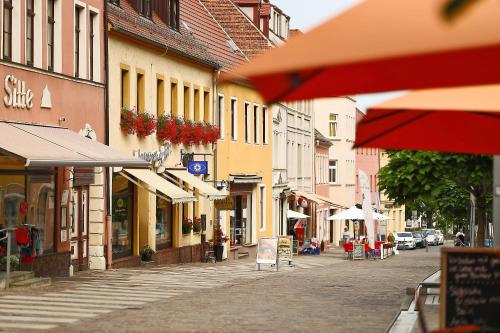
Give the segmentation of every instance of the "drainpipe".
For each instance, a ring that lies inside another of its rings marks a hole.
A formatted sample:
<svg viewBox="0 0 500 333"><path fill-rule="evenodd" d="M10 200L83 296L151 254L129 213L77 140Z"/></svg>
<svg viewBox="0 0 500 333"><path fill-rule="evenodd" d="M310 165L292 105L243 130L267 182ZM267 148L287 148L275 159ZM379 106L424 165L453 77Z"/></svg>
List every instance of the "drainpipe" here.
<svg viewBox="0 0 500 333"><path fill-rule="evenodd" d="M215 124L216 117L218 110L218 94L216 82L220 72L218 69L214 69L213 72L212 88L213 94L213 106L212 119ZM213 184L216 189L217 187L217 181L218 177L217 168L217 157L218 149L217 142L213 146L213 167L214 169L213 173L214 175L213 180ZM216 209L214 204L213 218L212 233L212 239L214 239L215 226L217 222L218 213ZM220 129L220 122L219 127Z"/></svg>
<svg viewBox="0 0 500 333"><path fill-rule="evenodd" d="M105 61L104 60L105 71L105 144L109 146L110 144L110 132L109 128L110 124L109 113L109 62L108 29L108 4L106 0L104 3L104 47ZM108 167L105 179L106 214L105 223L105 233L106 255L105 253L106 261L106 267L107 269L111 268L112 262L112 250L111 237L112 231L111 222L112 224L111 213L112 209L111 205L112 201L111 199L112 191L111 187L112 171L112 167Z"/></svg>

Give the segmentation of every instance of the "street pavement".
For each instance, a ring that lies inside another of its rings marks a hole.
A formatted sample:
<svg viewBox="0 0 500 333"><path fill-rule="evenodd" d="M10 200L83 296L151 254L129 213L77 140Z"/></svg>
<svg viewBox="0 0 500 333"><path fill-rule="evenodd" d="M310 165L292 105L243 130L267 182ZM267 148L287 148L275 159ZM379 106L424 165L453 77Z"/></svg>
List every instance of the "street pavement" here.
<svg viewBox="0 0 500 333"><path fill-rule="evenodd" d="M71 279L56 280L52 286L43 289L0 293L0 332L260 332L274 331L301 332L321 330L325 332L384 332L398 313L407 287L414 287L421 281L439 268L439 248L433 246L428 253L424 250L402 251L400 255L383 260L346 261L340 251L330 251L320 256L303 256L295 258L295 267L280 265L278 273L273 267L263 266L261 271L257 271L253 260L243 260L212 264L201 264L154 266L150 268L120 269L102 272L84 272Z"/></svg>

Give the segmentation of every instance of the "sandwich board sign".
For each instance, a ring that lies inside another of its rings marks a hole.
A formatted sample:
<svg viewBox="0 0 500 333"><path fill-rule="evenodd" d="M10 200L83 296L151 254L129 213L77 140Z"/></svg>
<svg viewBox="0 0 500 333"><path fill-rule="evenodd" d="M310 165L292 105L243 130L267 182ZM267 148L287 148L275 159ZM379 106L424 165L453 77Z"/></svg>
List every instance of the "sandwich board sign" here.
<svg viewBox="0 0 500 333"><path fill-rule="evenodd" d="M293 250L293 236L279 236L278 239L278 257L280 261L286 261L290 265L292 264Z"/></svg>
<svg viewBox="0 0 500 333"><path fill-rule="evenodd" d="M260 269L260 264L269 264L276 267L276 270L278 270L278 237L262 237L258 239L257 256L256 263L259 271Z"/></svg>

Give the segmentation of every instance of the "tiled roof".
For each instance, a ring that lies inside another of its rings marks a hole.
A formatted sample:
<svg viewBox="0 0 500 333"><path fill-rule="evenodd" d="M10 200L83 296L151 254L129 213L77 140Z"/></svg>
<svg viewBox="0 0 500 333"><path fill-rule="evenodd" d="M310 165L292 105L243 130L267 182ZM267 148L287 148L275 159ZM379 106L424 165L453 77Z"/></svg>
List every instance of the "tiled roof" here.
<svg viewBox="0 0 500 333"><path fill-rule="evenodd" d="M229 43L231 39L211 14L199 0L181 0L186 14L181 18L188 25L192 32L194 37L201 43L205 45L210 54L218 63L222 65L222 69L229 69L248 61L244 54L238 49L233 50Z"/></svg>
<svg viewBox="0 0 500 333"><path fill-rule="evenodd" d="M250 20L239 8L232 0L200 0L242 51L248 58L252 58L271 48L271 43L265 36Z"/></svg>
<svg viewBox="0 0 500 333"><path fill-rule="evenodd" d="M178 31L173 30L164 23L154 11L151 19L140 16L130 4L126 1L120 1L120 7L110 4L108 7L108 18L113 30L126 34L157 46L164 47L175 53L209 65L213 67L220 67L205 45L196 40L186 28L181 23ZM191 15L185 4L187 0L180 0L180 20L182 21L186 15Z"/></svg>

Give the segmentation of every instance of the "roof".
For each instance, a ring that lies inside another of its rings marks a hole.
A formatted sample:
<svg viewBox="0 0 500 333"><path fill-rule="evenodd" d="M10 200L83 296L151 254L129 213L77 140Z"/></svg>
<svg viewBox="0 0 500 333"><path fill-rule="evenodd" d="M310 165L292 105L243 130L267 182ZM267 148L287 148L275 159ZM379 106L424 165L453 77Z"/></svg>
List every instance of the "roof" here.
<svg viewBox="0 0 500 333"><path fill-rule="evenodd" d="M111 4L108 7L108 18L113 30L160 47L164 47L177 54L206 64L212 67L221 67L209 52L206 45L205 45L192 36L190 31L181 23L178 31L173 30L162 21L154 10L152 14L152 19L142 17L131 5L128 1L121 1L119 6ZM192 14L191 8L189 2L194 0L180 0L180 23Z"/></svg>
<svg viewBox="0 0 500 333"><path fill-rule="evenodd" d="M272 45L268 38L263 34L241 10L232 0L200 0L235 43L248 58L252 58L262 53L272 47Z"/></svg>
<svg viewBox="0 0 500 333"><path fill-rule="evenodd" d="M331 140L325 136L316 129L315 130L315 140L317 140L321 142L322 144L326 145L331 146L332 144Z"/></svg>
<svg viewBox="0 0 500 333"><path fill-rule="evenodd" d="M192 36L199 42L204 45L209 53L222 67L222 69L228 69L248 61L248 60L240 49L236 48L233 50L230 45L232 40L222 27L199 0L183 0L184 9L186 14L182 19L188 25L192 32Z"/></svg>
<svg viewBox="0 0 500 333"><path fill-rule="evenodd" d="M260 9L260 15L263 16L270 16L271 12L271 7L270 3L263 2Z"/></svg>

